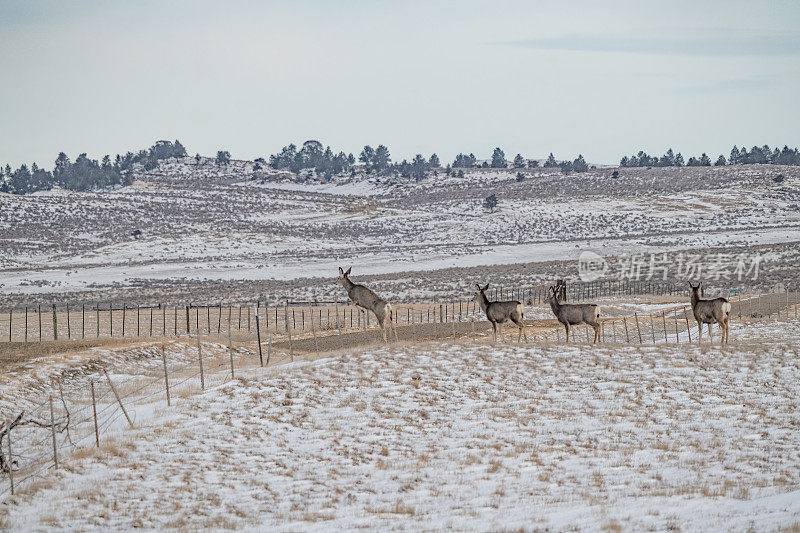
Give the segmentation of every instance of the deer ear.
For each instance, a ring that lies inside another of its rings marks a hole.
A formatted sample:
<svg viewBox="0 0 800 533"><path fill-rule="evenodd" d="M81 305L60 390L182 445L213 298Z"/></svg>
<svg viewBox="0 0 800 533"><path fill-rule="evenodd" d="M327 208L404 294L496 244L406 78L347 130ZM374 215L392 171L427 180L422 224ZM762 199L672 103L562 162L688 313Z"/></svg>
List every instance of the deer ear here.
<svg viewBox="0 0 800 533"><path fill-rule="evenodd" d="M483 288L484 291L488 290L489 286L489 283L487 283Z"/></svg>
<svg viewBox="0 0 800 533"><path fill-rule="evenodd" d="M482 290L480 285L477 283L475 283L475 286L478 290Z"/></svg>
<svg viewBox="0 0 800 533"><path fill-rule="evenodd" d="M352 269L352 267L349 267L347 271L346 270L345 275L348 275L349 276Z"/></svg>
<svg viewBox="0 0 800 533"><path fill-rule="evenodd" d="M341 266L340 268L339 266L338 271L339 269L339 273L341 276L344 272Z"/></svg>

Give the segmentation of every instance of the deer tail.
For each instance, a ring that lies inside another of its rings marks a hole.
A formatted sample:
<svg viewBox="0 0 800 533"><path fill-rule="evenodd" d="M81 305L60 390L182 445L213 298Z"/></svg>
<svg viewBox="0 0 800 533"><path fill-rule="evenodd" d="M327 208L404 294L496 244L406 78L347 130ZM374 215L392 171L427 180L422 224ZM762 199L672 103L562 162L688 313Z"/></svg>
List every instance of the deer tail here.
<svg viewBox="0 0 800 533"><path fill-rule="evenodd" d="M731 306L730 302L725 301L722 305L722 310L726 318L730 316Z"/></svg>

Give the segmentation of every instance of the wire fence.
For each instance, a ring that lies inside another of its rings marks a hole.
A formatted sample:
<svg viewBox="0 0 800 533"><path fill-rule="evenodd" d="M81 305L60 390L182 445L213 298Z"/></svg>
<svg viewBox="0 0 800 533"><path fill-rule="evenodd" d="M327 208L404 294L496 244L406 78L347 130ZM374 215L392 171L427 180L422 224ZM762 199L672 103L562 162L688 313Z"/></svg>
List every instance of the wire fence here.
<svg viewBox="0 0 800 533"><path fill-rule="evenodd" d="M325 307L311 305L298 321L292 320L291 310L283 317L286 322L273 329L266 325L267 308L255 308L264 314L253 314L250 331L235 326L239 314L231 314L218 329L196 328L192 335L174 339L167 336L129 350L130 360L110 363L99 371L56 383L19 404L20 414L4 412L0 425L0 499L24 489L74 454L113 444L117 435L127 427L134 427L160 406L168 406L186 397L235 379L237 372L245 369L274 367L307 355L347 349L383 341L378 326L369 324L367 313L348 313L350 306L335 306L329 323ZM698 342L698 326L688 304L666 305L650 312L600 319L599 342L630 345L686 343ZM486 341L490 324L482 320L481 312L472 301L430 305L402 306L395 313L402 342L441 339ZM798 291L761 295L736 295L732 300L732 318L740 320L761 319L798 320ZM528 342L548 345L566 343L565 329L552 318L527 320ZM587 326L572 328L570 343L592 343L595 333ZM528 300L528 305L546 313L546 304ZM520 297L537 294L520 292Z"/></svg>

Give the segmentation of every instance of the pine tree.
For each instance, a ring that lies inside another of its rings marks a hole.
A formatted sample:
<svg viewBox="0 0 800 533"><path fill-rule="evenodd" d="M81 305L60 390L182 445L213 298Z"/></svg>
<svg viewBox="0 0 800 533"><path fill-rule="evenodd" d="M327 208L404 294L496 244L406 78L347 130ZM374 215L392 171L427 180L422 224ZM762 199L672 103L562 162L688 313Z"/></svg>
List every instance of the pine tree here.
<svg viewBox="0 0 800 533"><path fill-rule="evenodd" d="M718 158L714 164L716 166L724 166L728 163L727 162L725 158L724 155L720 154Z"/></svg>
<svg viewBox="0 0 800 533"><path fill-rule="evenodd" d="M223 165L227 166L230 162L231 159L229 151L221 150L217 152L216 160L217 166L223 166Z"/></svg>
<svg viewBox="0 0 800 533"><path fill-rule="evenodd" d="M520 155L522 154L517 154L513 161L513 164L514 168L524 168L525 166L525 159Z"/></svg>
<svg viewBox="0 0 800 533"><path fill-rule="evenodd" d="M675 165L676 167L680 167L684 166L684 159L681 153L680 152L676 154L675 159Z"/></svg>
<svg viewBox="0 0 800 533"><path fill-rule="evenodd" d="M544 167L547 168L557 167L558 163L554 157L553 153L551 152L548 157L545 163L544 162Z"/></svg>
<svg viewBox="0 0 800 533"><path fill-rule="evenodd" d="M735 144L731 150L729 158L729 163L732 165L741 163L740 162L740 154L739 150Z"/></svg>
<svg viewBox="0 0 800 533"><path fill-rule="evenodd" d="M433 153L430 157L429 161L428 165L429 164L430 168L436 169L437 168L441 168L441 165L440 160L437 154Z"/></svg>
<svg viewBox="0 0 800 533"><path fill-rule="evenodd" d="M380 145L376 148L373 160L373 165L375 170L380 174L384 173L388 169L391 162L391 159L389 151L387 147L383 145Z"/></svg>
<svg viewBox="0 0 800 533"><path fill-rule="evenodd" d="M588 165L585 161L582 155L578 154L580 155L572 162L572 170L579 173L589 171Z"/></svg>
<svg viewBox="0 0 800 533"><path fill-rule="evenodd" d="M507 163L504 152L498 147L496 147L493 152L491 160L491 168L507 168Z"/></svg>

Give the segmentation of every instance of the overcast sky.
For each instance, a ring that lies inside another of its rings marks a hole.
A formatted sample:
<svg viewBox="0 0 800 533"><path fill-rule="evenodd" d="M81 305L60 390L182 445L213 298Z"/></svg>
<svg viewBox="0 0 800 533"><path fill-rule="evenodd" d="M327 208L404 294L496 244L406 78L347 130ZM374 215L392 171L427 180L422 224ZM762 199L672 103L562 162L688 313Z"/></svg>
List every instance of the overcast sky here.
<svg viewBox="0 0 800 533"><path fill-rule="evenodd" d="M528 157L574 158L581 152L589 162L610 163L639 148L658 155L669 147L688 155L728 153L732 144L800 145L800 1L615 2L478 1L157 1L149 2L0 0L0 164L32 162L50 169L59 150L73 158L82 151L96 158L146 147L158 139L180 139L192 154L228 149L234 158L256 158L311 138L357 155L364 144L387 144L395 160L437 152L445 163L461 150L486 159L497 145L511 158L518 152Z"/></svg>

